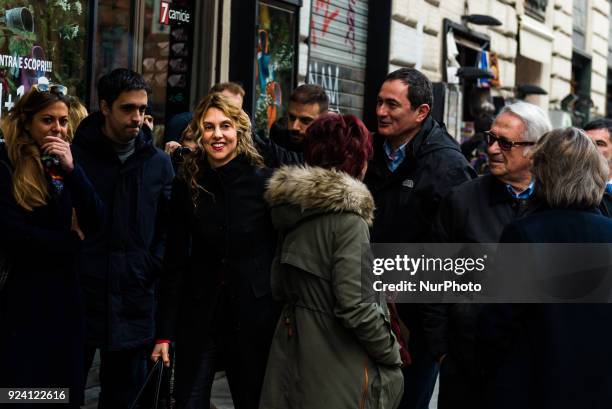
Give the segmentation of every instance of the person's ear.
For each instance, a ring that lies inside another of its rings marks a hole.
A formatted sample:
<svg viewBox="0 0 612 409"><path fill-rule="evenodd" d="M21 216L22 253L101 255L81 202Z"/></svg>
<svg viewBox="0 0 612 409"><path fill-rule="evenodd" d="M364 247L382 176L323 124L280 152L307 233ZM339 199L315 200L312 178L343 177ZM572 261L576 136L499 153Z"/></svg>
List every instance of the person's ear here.
<svg viewBox="0 0 612 409"><path fill-rule="evenodd" d="M106 116L110 115L110 111L111 111L109 104L105 101L107 100L101 100L100 103L100 109L104 116Z"/></svg>
<svg viewBox="0 0 612 409"><path fill-rule="evenodd" d="M418 123L422 122L426 119L430 112L430 106L427 104L421 104L417 109L417 117L416 119Z"/></svg>

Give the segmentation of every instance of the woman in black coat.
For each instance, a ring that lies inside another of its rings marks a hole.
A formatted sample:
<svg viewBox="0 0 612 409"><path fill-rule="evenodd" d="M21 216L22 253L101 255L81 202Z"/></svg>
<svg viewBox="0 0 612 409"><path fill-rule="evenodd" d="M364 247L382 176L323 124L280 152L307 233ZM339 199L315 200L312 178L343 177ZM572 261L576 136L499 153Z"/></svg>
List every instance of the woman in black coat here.
<svg viewBox="0 0 612 409"><path fill-rule="evenodd" d="M190 126L198 144L196 151L187 157L173 187L171 206L173 218L168 235L164 274L160 286L160 306L157 345L152 355L153 360L161 358L168 364L168 343L176 340L176 399L178 408L208 408L215 369L224 365L236 409L257 408L269 349L279 310L271 297L270 268L275 249L275 235L263 193L269 174L252 143L249 118L241 109L219 94L212 94L199 103Z"/></svg>
<svg viewBox="0 0 612 409"><path fill-rule="evenodd" d="M612 355L608 352L612 341L612 304L557 304L495 304L484 307L479 330L479 345L485 376L483 408L572 408L609 409L612 404ZM582 131L575 128L552 130L540 139L533 154L533 170L535 181L535 192L545 205L542 209L507 226L502 234L501 243L612 243L612 220L602 215L598 209L607 181L608 165L593 143ZM548 283L553 285L543 289L547 295L561 294L567 299L572 292L579 298L586 284L610 274L610 270L584 270L570 275L558 276ZM532 246L534 258L529 264L540 268L530 270L541 274L552 272L550 261L558 262L569 256L562 251L568 247L559 247L555 253L555 260L546 259L551 253L541 251L542 247Z"/></svg>
<svg viewBox="0 0 612 409"><path fill-rule="evenodd" d="M9 265L8 278L0 292L0 349L3 353L0 368L0 387L56 387L69 388L70 404L59 407L78 407L83 385L83 309L80 301L78 281L74 266L75 256L80 244L80 234L89 234L101 224L102 206L90 183L80 167L73 161L70 146L66 141L69 103L63 86L38 85L20 99L9 114L2 127L6 142L0 145L0 250L7 257Z"/></svg>

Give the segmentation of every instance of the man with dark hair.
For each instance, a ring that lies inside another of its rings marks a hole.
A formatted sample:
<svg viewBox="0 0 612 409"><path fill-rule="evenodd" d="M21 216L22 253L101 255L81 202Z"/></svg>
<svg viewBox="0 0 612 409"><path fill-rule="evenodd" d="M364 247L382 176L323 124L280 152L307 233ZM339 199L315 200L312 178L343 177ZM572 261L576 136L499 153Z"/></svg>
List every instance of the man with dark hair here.
<svg viewBox="0 0 612 409"><path fill-rule="evenodd" d="M432 84L419 70L403 68L391 73L385 78L378 95L377 107L378 131L374 138L374 155L370 162L364 181L373 194L376 205L375 219L371 234L372 243L418 243L430 240L432 225L441 199L454 187L475 177L475 173L461 153L458 145L442 126L435 121L430 114L433 103ZM420 306L413 304L397 304L397 311L410 332L409 347L412 363L404 369L405 386L404 395L400 408L427 408L434 388L438 368L425 343L422 324Z"/></svg>
<svg viewBox="0 0 612 409"><path fill-rule="evenodd" d="M100 378L101 388L99 408L128 409L145 380L147 361L154 335L154 303L156 278L160 272L163 253L164 225L164 210L170 195L173 172L169 157L153 146L151 130L143 124L150 88L141 75L128 69L117 69L99 79L98 90L100 111L89 115L78 127L73 144L73 154L83 168L106 205L105 226L98 234L86 237L82 247L78 265L87 318L86 373L90 367L95 351L99 348L101 357Z"/></svg>
<svg viewBox="0 0 612 409"><path fill-rule="evenodd" d="M303 84L296 88L291 94L287 111L287 126L286 130L273 128L270 133L272 140L287 149L297 152L302 152L302 142L309 126L313 122L321 115L328 111L329 103L328 97L324 89L318 85L314 84Z"/></svg>
<svg viewBox="0 0 612 409"><path fill-rule="evenodd" d="M599 151L608 162L610 169L608 180L602 202L599 208L605 216L612 216L612 119L600 118L587 123L584 129L586 133L596 145Z"/></svg>
<svg viewBox="0 0 612 409"><path fill-rule="evenodd" d="M322 87L314 84L303 84L295 89L290 98L286 117L282 118L272 125L269 138L258 134L254 132L253 137L257 149L263 157L266 165L271 168L277 168L283 165L303 163L303 140L310 125L319 117L328 111L329 100L325 91Z"/></svg>

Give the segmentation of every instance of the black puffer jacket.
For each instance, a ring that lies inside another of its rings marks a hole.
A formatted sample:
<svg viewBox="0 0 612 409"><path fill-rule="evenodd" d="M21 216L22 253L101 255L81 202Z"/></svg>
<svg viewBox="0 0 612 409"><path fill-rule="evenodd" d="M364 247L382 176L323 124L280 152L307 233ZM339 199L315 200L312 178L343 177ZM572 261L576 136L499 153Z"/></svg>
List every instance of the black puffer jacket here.
<svg viewBox="0 0 612 409"><path fill-rule="evenodd" d="M386 138L378 135L374 136L374 157L370 162L364 181L374 196L376 204L375 220L371 238L373 243L415 243L429 240L433 221L442 198L454 187L475 177L474 171L461 153L457 144L447 132L430 116L425 121L420 131L406 147L406 158L393 174L388 168L383 145Z"/></svg>
<svg viewBox="0 0 612 409"><path fill-rule="evenodd" d="M426 242L431 239L432 227L441 199L454 187L474 178L476 174L460 151L459 146L440 124L429 116L425 121L420 131L406 146L406 157L394 173L388 169L384 147L385 138L376 134L374 138L374 157L370 161L364 181L372 193L376 204L375 216L371 236L371 243L415 243ZM410 352L419 354L423 350L422 325L418 304L397 304L399 315L410 330Z"/></svg>
<svg viewBox="0 0 612 409"><path fill-rule="evenodd" d="M121 163L109 140L102 132L103 116L99 113L94 113L85 119L76 131L73 147L75 157L84 169L106 206L106 221L101 233L86 237L78 265L86 308L87 320L87 341L90 345L116 350L134 348L152 341L154 334L155 281L160 272L164 246L164 216L169 200L174 174L169 156L153 146L150 131L144 126L137 137L135 151L125 162Z"/></svg>

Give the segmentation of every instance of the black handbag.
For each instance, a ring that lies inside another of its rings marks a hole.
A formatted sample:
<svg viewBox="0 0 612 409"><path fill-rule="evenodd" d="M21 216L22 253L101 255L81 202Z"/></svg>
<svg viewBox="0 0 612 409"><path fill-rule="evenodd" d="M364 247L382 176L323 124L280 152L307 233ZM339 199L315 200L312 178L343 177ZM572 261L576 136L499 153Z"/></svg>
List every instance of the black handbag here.
<svg viewBox="0 0 612 409"><path fill-rule="evenodd" d="M153 403L150 409L158 409L159 399L159 394L161 386L163 371L163 363L161 357L154 365L147 377L142 387L139 391L134 401L130 407L130 409L135 409L145 389L155 373L158 372L156 383L155 393Z"/></svg>

